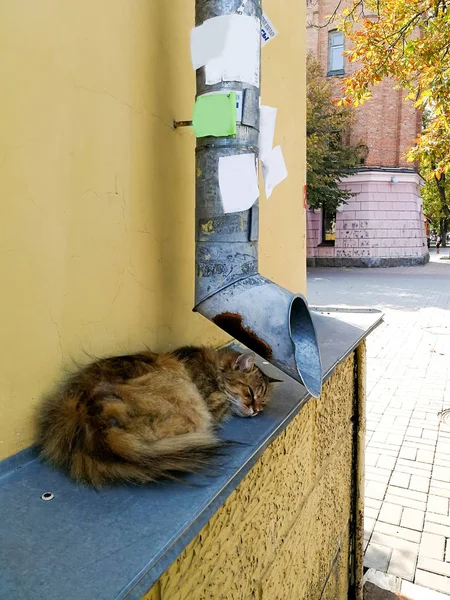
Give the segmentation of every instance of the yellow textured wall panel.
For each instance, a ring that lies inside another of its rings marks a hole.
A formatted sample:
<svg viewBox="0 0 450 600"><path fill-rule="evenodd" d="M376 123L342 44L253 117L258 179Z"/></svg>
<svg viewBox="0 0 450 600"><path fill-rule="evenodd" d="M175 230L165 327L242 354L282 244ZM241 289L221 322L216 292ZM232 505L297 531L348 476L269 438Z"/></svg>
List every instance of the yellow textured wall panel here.
<svg viewBox="0 0 450 600"><path fill-rule="evenodd" d="M334 600L347 599L349 562L349 524L351 505L351 491L353 432L351 424L354 384L354 358L351 354L324 386L321 400L311 399L281 435L269 446L253 468L220 509L159 580L161 600L246 600L251 597L263 600L318 600L323 589ZM327 452L323 452L317 444L326 444Z"/></svg>
<svg viewBox="0 0 450 600"><path fill-rule="evenodd" d="M301 502L307 495L313 482L311 475L313 471L312 452L314 404L310 403L304 407L303 417L287 428L267 450L244 480L227 500L222 508L208 523L182 554L178 560L161 579L162 600L183 600L188 597L197 600L219 600L231 598L251 598L258 588L258 584L264 572L275 557L282 538L292 525Z"/></svg>
<svg viewBox="0 0 450 600"><path fill-rule="evenodd" d="M339 547L345 543L350 513L350 482L352 450L351 436L341 431L342 436L339 450L326 466L323 474L312 491L286 538L278 549L275 560L261 582L261 600L295 600L300 599L319 600L328 574L332 568L334 559ZM334 600L347 598L347 594Z"/></svg>
<svg viewBox="0 0 450 600"><path fill-rule="evenodd" d="M0 5L0 77L1 81L0 192L3 204L0 225L0 270L2 274L2 306L0 394L0 459L29 445L32 439L31 414L34 403L60 378L64 367L73 368L73 360L85 362L88 354L96 356L133 351L145 344L158 351L186 343L220 344L228 338L205 319L192 312L194 289L194 135L190 128L172 130L172 120L191 118L196 82L189 55L189 34L194 22L194 0L80 0L72 2L18 0ZM267 0L265 8L281 33L263 51L263 101L279 108L275 142L282 144L290 177L275 190L270 201L261 200L261 271L294 291L305 292L305 219L301 190L305 181L304 54L304 7L288 0Z"/></svg>

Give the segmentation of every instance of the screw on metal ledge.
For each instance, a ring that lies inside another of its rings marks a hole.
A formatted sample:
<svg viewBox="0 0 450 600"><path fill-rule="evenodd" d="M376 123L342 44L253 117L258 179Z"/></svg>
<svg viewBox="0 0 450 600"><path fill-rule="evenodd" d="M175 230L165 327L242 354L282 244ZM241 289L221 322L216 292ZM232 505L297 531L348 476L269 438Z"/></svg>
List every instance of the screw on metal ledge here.
<svg viewBox="0 0 450 600"><path fill-rule="evenodd" d="M41 495L41 499L44 501L48 501L53 500L55 496L54 495L52 492L46 492Z"/></svg>

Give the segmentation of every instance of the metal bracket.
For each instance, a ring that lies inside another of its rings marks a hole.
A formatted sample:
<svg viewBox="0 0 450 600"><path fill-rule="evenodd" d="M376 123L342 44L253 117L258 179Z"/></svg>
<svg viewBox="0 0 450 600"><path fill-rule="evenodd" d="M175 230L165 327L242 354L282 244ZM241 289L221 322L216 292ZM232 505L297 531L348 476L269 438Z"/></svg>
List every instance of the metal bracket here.
<svg viewBox="0 0 450 600"><path fill-rule="evenodd" d="M188 127L193 125L192 120L187 120L183 121L173 121L173 128L176 129L180 127Z"/></svg>

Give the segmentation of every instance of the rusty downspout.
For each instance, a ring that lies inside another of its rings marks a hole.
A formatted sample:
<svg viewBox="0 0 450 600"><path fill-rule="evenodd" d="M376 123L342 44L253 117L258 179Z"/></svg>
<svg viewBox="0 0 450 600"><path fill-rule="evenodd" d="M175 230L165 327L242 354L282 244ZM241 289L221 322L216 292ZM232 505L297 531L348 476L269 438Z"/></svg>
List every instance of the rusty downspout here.
<svg viewBox="0 0 450 600"><path fill-rule="evenodd" d="M209 85L205 84L205 68L201 67L196 73L197 97L205 93L235 90L243 92L243 109L242 122L237 123L236 135L228 137L203 137L197 139L196 152L196 264L195 309L235 338L303 384L313 396L320 396L322 380L320 356L314 328L306 301L300 294L294 294L258 274L258 201L250 210L229 214L223 212L218 177L218 158L238 154L254 154L257 169L259 126L259 88L246 83L230 81ZM196 26L213 17L239 13L261 19L261 0L196 0Z"/></svg>

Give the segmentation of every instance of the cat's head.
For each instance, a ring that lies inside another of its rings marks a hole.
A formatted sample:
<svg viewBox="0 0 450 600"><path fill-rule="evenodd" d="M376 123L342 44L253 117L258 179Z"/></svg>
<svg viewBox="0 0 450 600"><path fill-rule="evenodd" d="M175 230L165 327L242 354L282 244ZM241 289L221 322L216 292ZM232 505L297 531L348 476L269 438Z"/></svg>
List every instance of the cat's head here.
<svg viewBox="0 0 450 600"><path fill-rule="evenodd" d="M228 350L222 354L222 360L221 360L227 395L232 405L232 410L235 415L242 417L253 417L263 411L270 398L273 384L280 381L272 378L266 375L256 366L254 356L248 353L240 354L236 352Z"/></svg>

